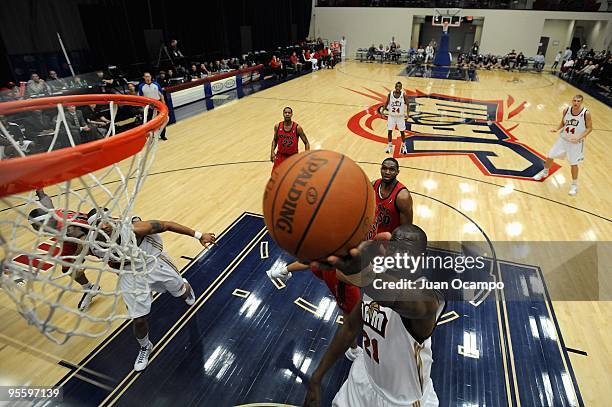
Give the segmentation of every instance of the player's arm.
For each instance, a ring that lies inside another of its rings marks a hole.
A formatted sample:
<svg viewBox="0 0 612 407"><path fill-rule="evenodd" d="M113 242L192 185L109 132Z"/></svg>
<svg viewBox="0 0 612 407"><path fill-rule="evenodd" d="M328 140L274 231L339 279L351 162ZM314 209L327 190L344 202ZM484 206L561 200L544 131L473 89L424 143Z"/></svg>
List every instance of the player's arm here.
<svg viewBox="0 0 612 407"><path fill-rule="evenodd" d="M305 270L310 269L310 265L302 263L298 261L294 261L296 262L291 263L286 266L287 272L292 272L301 271Z"/></svg>
<svg viewBox="0 0 612 407"><path fill-rule="evenodd" d="M36 194L42 206L43 206L48 209L54 209L54 206L50 197L41 189L37 190L36 189Z"/></svg>
<svg viewBox="0 0 612 407"><path fill-rule="evenodd" d="M571 107L568 107L563 111L562 116L562 117L559 124L556 129L551 129L550 132L557 132L561 130L564 126L565 125L564 120L564 118L567 112Z"/></svg>
<svg viewBox="0 0 612 407"><path fill-rule="evenodd" d="M592 118L590 112L587 110L585 114L585 121L586 129L583 134L582 134L578 140L579 141L582 139L586 138L592 131Z"/></svg>
<svg viewBox="0 0 612 407"><path fill-rule="evenodd" d="M388 111L388 107L390 102L390 94L388 94L387 97L386 101L383 107L384 112L385 111Z"/></svg>
<svg viewBox="0 0 612 407"><path fill-rule="evenodd" d="M405 110L404 114L407 119L409 115L409 100L408 96L404 93L403 98L404 96L405 106Z"/></svg>
<svg viewBox="0 0 612 407"><path fill-rule="evenodd" d="M361 302L359 302L345 319L340 329L338 329L333 339L322 358L320 362L310 379L307 393L303 405L309 407L320 406L320 386L323 378L326 373L354 342L358 334L361 332L363 323L361 316Z"/></svg>
<svg viewBox="0 0 612 407"><path fill-rule="evenodd" d="M273 163L274 162L275 156L275 150L277 145L278 137L278 125L277 123L274 127L274 134L272 143L271 148L271 152L270 159Z"/></svg>
<svg viewBox="0 0 612 407"><path fill-rule="evenodd" d="M305 150L310 150L310 145L308 140L301 126L298 125L296 130L298 135L304 144L305 146Z"/></svg>
<svg viewBox="0 0 612 407"><path fill-rule="evenodd" d="M132 224L134 233L136 236L141 238L149 235L161 233L168 231L197 238L204 247L209 243L215 243L216 238L214 233L204 233L198 232L186 226L170 221L150 220L152 221L137 221Z"/></svg>
<svg viewBox="0 0 612 407"><path fill-rule="evenodd" d="M413 201L410 192L406 189L402 189L398 194L396 198L396 206L399 211L400 219L400 224L413 224Z"/></svg>

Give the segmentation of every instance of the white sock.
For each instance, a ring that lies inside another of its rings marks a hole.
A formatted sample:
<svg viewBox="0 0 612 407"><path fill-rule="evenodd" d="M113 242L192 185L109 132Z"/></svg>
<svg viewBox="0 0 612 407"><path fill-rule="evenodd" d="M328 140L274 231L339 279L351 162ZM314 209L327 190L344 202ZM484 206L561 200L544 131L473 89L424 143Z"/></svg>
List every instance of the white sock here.
<svg viewBox="0 0 612 407"><path fill-rule="evenodd" d="M572 183L572 185L577 186L578 185L578 181L577 180L573 180Z"/></svg>
<svg viewBox="0 0 612 407"><path fill-rule="evenodd" d="M393 142L388 142L388 146L392 146L393 144Z"/></svg>
<svg viewBox="0 0 612 407"><path fill-rule="evenodd" d="M284 275L282 276L287 276L289 272L287 267L285 267L282 273Z"/></svg>
<svg viewBox="0 0 612 407"><path fill-rule="evenodd" d="M89 289L93 288L93 284L89 282L85 284L82 284L82 288L86 290Z"/></svg>
<svg viewBox="0 0 612 407"><path fill-rule="evenodd" d="M149 343L149 339L148 334L144 336L146 337L140 338L136 338L139 343L141 347L146 347Z"/></svg>
<svg viewBox="0 0 612 407"><path fill-rule="evenodd" d="M543 172L546 176L547 174L548 176L549 170L545 168L543 171Z"/></svg>

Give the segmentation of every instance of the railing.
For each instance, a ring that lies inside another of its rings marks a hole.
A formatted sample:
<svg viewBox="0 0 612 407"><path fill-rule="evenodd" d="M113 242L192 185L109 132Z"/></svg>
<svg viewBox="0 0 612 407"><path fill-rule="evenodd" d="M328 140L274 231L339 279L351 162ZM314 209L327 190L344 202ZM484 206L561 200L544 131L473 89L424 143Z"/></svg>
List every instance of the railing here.
<svg viewBox="0 0 612 407"><path fill-rule="evenodd" d="M383 7L428 8L454 8L477 9L512 9L535 10L564 11L572 11L595 12L599 11L606 12L612 11L612 3L601 0L488 0L317 0L317 7Z"/></svg>

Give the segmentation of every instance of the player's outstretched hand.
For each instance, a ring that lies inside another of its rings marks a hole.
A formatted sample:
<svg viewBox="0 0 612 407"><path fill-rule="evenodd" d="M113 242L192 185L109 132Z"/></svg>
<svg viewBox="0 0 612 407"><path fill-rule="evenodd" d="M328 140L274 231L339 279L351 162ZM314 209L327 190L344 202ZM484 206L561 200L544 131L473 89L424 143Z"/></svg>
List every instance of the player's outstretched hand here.
<svg viewBox="0 0 612 407"><path fill-rule="evenodd" d="M370 240L362 242L355 248L350 249L348 255L342 257L334 256L329 256L325 261L313 262L312 265L320 269L324 269L332 267L338 269L347 275L359 273L365 265L369 264L374 257L384 254L383 249L380 245L375 242L380 241L387 241L391 240L391 233L387 232L376 234L373 240Z"/></svg>
<svg viewBox="0 0 612 407"><path fill-rule="evenodd" d="M306 396L303 405L305 407L320 407L320 383L313 378L310 378L309 384Z"/></svg>
<svg viewBox="0 0 612 407"><path fill-rule="evenodd" d="M209 244L216 244L216 237L214 233L204 233L200 239L200 243L205 247L208 247Z"/></svg>

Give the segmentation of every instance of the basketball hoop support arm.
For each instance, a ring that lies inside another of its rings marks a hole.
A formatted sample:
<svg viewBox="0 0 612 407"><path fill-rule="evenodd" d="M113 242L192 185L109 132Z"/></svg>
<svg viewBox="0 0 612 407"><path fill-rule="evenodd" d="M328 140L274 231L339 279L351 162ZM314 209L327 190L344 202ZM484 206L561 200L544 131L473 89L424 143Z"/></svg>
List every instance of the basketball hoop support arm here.
<svg viewBox="0 0 612 407"><path fill-rule="evenodd" d="M70 60L67 53L65 48L61 36L59 32L57 32L58 41L59 41L61 47L66 60L72 75L72 77L75 77L76 76Z"/></svg>

